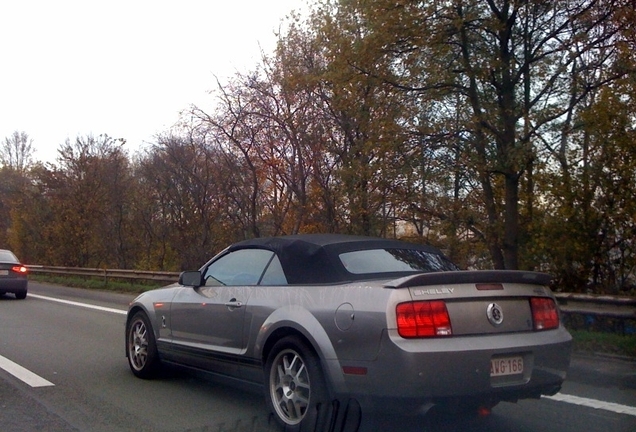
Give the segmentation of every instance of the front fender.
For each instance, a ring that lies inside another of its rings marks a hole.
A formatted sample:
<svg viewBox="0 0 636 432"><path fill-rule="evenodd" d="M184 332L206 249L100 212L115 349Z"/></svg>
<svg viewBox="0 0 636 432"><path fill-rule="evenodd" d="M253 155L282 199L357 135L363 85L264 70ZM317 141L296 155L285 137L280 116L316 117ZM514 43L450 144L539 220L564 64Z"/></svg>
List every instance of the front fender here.
<svg viewBox="0 0 636 432"><path fill-rule="evenodd" d="M126 329L133 315L139 311L143 311L149 318L156 341L163 339L170 339L171 335L169 329L169 308L172 300L177 290L174 285L165 288L146 292L139 295L130 303L127 314L126 323Z"/></svg>
<svg viewBox="0 0 636 432"><path fill-rule="evenodd" d="M303 335L314 349L324 367L325 376L334 391L338 393L344 390L344 379L340 364L333 345L324 328L312 313L306 309L297 305L289 305L277 309L270 314L261 326L255 341L255 354L258 358L265 359L266 349L273 344L268 344L271 338L282 332L287 333L295 331Z"/></svg>

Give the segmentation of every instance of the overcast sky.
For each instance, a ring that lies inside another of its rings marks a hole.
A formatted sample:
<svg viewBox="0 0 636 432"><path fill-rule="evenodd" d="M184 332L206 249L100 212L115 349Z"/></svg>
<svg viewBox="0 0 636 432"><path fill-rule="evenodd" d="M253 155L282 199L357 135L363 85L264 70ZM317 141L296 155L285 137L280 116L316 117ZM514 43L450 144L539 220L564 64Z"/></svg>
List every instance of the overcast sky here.
<svg viewBox="0 0 636 432"><path fill-rule="evenodd" d="M107 134L114 138L126 138L131 155L142 142L151 141L154 135L167 131L178 119L178 113L193 103L204 107L211 99L206 93L214 87L215 77L228 77L238 70L244 72L253 68L259 62L260 50L271 53L275 46L274 32L288 12L304 7L304 0L153 0L0 0L0 139L10 136L15 130L26 132L33 141L37 160L54 162L59 145L78 136Z"/></svg>

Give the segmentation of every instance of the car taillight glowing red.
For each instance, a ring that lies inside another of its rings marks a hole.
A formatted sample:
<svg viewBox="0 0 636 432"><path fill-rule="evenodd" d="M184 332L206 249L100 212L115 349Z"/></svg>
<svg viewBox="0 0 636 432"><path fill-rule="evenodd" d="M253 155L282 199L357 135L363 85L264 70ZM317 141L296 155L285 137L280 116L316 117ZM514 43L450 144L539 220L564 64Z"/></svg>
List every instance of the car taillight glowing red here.
<svg viewBox="0 0 636 432"><path fill-rule="evenodd" d="M530 298L530 302L535 330L545 330L557 328L559 325L559 319L557 307L555 302L552 298L538 297Z"/></svg>
<svg viewBox="0 0 636 432"><path fill-rule="evenodd" d="M25 266L13 266L12 269L13 272L18 273L25 274L29 271L28 270Z"/></svg>
<svg viewBox="0 0 636 432"><path fill-rule="evenodd" d="M445 302L441 301L423 301L403 303L397 305L396 310L398 334L404 338L432 337L441 336L448 336L452 335L452 330L449 316Z"/></svg>

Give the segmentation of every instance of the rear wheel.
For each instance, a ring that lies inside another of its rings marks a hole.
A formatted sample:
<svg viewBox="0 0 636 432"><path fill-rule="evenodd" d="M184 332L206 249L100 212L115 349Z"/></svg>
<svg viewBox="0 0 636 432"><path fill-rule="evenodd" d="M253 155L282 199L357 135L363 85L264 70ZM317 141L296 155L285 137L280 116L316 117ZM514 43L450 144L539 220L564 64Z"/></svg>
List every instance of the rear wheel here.
<svg viewBox="0 0 636 432"><path fill-rule="evenodd" d="M269 407L279 421L287 429L300 429L303 424L312 424L311 430L323 430L314 428L329 419L330 411L328 393L323 373L318 358L311 348L303 341L296 337L286 337L277 342L272 349L265 366L265 378L266 396Z"/></svg>
<svg viewBox="0 0 636 432"><path fill-rule="evenodd" d="M159 365L159 361L154 334L149 320L147 316L144 312L137 312L128 322L126 332L126 336L127 356L130 368L135 376L142 378L151 378L156 374Z"/></svg>
<svg viewBox="0 0 636 432"><path fill-rule="evenodd" d="M26 290L22 292L16 292L15 294L15 298L21 300L26 298L27 296L27 292Z"/></svg>

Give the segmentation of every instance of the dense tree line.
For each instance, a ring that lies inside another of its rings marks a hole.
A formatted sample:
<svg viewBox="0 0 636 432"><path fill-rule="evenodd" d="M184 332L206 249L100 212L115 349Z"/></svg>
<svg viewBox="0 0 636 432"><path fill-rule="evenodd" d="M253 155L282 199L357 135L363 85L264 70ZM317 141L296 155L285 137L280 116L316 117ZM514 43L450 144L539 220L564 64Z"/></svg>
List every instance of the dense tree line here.
<svg viewBox="0 0 636 432"><path fill-rule="evenodd" d="M6 139L0 153L0 242L14 249L26 262L53 265L179 270L198 266L228 243L245 238L305 232L337 232L402 238L434 244L465 268L535 269L554 273L565 291L591 289L620 293L632 288L636 274L636 130L635 13L632 0L339 0L316 2L308 15L289 18L274 53L266 53L255 69L216 84L212 111L194 106L184 114L182 124L156 138L156 142L132 158L123 149L123 141L106 136L80 136L59 146L57 163L32 163L29 136L22 132Z"/></svg>

